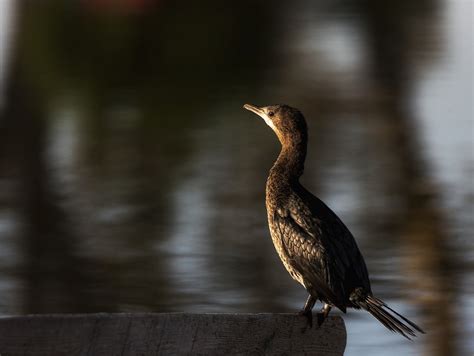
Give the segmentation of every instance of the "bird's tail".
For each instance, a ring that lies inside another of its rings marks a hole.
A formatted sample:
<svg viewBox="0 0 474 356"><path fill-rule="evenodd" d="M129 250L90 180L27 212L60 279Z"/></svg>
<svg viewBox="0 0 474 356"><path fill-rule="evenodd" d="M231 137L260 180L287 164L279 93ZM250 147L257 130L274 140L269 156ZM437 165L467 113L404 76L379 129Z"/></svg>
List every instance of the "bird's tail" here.
<svg viewBox="0 0 474 356"><path fill-rule="evenodd" d="M369 312L387 328L392 331L399 333L408 339L412 337L416 336L415 331L422 333L426 333L421 328L414 323L395 311L384 303L383 301L371 295L364 292L362 288L358 288L350 295L350 301L354 304L356 308L361 308Z"/></svg>

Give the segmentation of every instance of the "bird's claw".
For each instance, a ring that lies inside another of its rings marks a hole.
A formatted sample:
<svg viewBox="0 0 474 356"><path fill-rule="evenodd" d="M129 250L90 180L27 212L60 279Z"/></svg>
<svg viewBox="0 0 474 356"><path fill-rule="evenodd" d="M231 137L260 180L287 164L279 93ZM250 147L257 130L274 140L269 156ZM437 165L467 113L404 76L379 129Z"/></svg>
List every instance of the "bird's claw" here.
<svg viewBox="0 0 474 356"><path fill-rule="evenodd" d="M304 316L307 320L307 326L309 326L309 328L312 328L312 322L313 318L312 311L310 310L301 310L299 313L300 316ZM304 331L306 328L306 327L302 330Z"/></svg>
<svg viewBox="0 0 474 356"><path fill-rule="evenodd" d="M327 314L323 312L318 312L317 315L317 322L319 328L324 322L327 316Z"/></svg>

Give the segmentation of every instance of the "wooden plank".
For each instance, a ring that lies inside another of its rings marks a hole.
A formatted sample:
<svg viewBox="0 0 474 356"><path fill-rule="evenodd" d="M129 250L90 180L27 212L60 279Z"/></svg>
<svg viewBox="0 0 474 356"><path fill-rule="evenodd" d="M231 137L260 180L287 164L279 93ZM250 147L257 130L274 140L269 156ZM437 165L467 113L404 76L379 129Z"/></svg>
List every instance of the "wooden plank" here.
<svg viewBox="0 0 474 356"><path fill-rule="evenodd" d="M0 318L0 356L29 355L69 355L239 355L343 355L346 343L346 332L343 320L337 316L329 317L321 327L305 328L305 319L295 314L221 314L151 313L135 314L121 314L37 315Z"/></svg>

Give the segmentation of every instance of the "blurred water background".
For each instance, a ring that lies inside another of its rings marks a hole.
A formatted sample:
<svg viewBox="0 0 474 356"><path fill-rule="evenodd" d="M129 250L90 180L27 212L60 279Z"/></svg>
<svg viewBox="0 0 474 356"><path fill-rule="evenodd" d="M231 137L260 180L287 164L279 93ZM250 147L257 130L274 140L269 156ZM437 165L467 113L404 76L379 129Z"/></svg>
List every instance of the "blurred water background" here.
<svg viewBox="0 0 474 356"><path fill-rule="evenodd" d="M310 128L309 152L303 183L332 207L352 230L366 259L375 293L429 332L412 343L388 331L367 313L352 311L344 316L348 330L347 355L472 355L474 348L474 272L473 21L472 0L420 0L256 1L78 0L64 1L0 0L0 314L145 311L234 312L284 312L300 310L306 297L305 291L289 277L275 254L267 229L264 196L266 175L280 149L275 136L261 120L241 108L246 101L258 105L285 103L302 109Z"/></svg>

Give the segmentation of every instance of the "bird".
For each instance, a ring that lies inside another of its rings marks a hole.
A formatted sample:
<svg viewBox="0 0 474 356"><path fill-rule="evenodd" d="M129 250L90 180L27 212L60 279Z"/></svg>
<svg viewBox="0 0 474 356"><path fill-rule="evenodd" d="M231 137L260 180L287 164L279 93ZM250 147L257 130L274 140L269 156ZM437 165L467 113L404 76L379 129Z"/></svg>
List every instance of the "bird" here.
<svg viewBox="0 0 474 356"><path fill-rule="evenodd" d="M336 214L321 200L308 191L299 181L303 173L307 150L308 134L306 121L302 113L297 109L283 104L259 107L246 103L243 107L261 117L277 136L281 144L280 154L270 170L266 185L266 206L269 229L274 246L284 266L291 276L305 288L309 295L300 314L307 318L307 326L312 327L312 310L317 300L323 302L323 307L317 314L318 326L322 324L334 306L346 313L347 308L362 309L366 310L392 332L397 332L410 340L417 332L425 333L420 327L397 312L380 299L373 295L365 261L351 232Z"/></svg>

